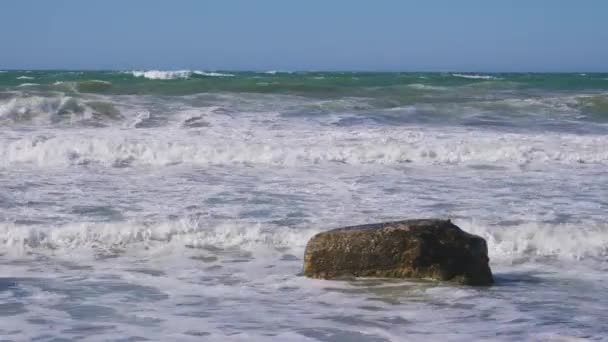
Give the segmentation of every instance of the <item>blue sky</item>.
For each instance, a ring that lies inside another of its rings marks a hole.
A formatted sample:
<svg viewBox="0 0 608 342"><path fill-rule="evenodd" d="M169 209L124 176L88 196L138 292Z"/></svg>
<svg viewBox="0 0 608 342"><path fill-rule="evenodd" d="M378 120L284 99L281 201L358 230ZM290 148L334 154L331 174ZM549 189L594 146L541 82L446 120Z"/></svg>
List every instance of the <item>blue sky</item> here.
<svg viewBox="0 0 608 342"><path fill-rule="evenodd" d="M608 1L604 0L375 0L358 1L354 0L206 0L2 0L0 4L0 69L171 69L290 70L389 70L414 71L608 71Z"/></svg>

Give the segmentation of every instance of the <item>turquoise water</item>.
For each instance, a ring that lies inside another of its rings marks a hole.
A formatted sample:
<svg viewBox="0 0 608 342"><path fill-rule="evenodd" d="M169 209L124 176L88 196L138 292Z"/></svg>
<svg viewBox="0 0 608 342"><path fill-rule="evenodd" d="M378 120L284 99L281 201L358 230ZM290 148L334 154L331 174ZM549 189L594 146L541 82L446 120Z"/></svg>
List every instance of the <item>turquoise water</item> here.
<svg viewBox="0 0 608 342"><path fill-rule="evenodd" d="M517 124L511 117L536 117L527 122L541 118L580 121L604 122L608 121L608 74L507 74L416 73L296 72L208 72L183 70L179 71L116 72L112 71L9 71L0 73L0 99L16 98L20 102L36 96L48 98L59 96L70 99L56 110L62 113L80 113L89 110L108 117L120 117L120 111L116 108L117 96L150 96L174 98L180 96L242 94L251 98L254 94L298 97L325 102L313 111L318 114L348 111L359 113L375 111L402 110L400 115L393 113L388 117L380 112L373 120L387 120L394 123L415 121L444 122L486 115L488 120Z"/></svg>
<svg viewBox="0 0 608 342"><path fill-rule="evenodd" d="M556 74L530 73L488 73L484 74L464 73L393 73L355 72L239 72L225 71L207 72L183 70L185 71L149 71L145 72L129 71L124 72L108 71L9 71L0 73L0 87L9 89L24 83L39 83L38 89L51 90L65 90L67 86L57 85L56 82L65 82L82 92L110 94L136 94L181 95L218 91L291 94L327 97L348 95L371 96L380 96L381 91L390 95L408 90L416 89L424 94L424 87L445 87L454 89L460 87L469 87L481 93L492 90L547 91L608 91L608 74L591 73L587 74L572 73ZM94 80L109 82L95 84ZM401 88L405 86L415 86L412 88Z"/></svg>

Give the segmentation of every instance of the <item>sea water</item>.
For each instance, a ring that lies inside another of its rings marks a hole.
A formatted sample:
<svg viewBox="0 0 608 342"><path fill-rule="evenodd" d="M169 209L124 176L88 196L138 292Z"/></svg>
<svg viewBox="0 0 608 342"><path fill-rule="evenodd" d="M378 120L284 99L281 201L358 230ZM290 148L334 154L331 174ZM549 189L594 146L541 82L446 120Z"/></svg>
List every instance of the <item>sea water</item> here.
<svg viewBox="0 0 608 342"><path fill-rule="evenodd" d="M330 73L168 71L144 70L125 72L7 71L0 75L0 339L20 341L114 340L119 341L428 341L599 340L608 339L608 239L608 76L604 74ZM409 218L451 218L459 227L486 238L497 285L489 288L462 287L421 281L371 279L347 281L310 280L302 276L302 257L307 240L318 232L342 226Z"/></svg>

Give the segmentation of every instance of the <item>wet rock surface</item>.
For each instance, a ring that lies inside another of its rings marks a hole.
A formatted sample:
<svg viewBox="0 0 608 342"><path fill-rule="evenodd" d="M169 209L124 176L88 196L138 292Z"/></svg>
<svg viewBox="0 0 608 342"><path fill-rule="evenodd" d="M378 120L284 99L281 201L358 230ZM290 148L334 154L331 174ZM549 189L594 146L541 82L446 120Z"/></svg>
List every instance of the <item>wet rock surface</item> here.
<svg viewBox="0 0 608 342"><path fill-rule="evenodd" d="M481 237L467 233L448 220L428 219L389 222L340 228L317 234L307 244L304 259L304 275L314 278L332 279L344 277L375 277L428 279L453 282L464 285L485 286L493 284L493 276L490 268L486 241Z"/></svg>

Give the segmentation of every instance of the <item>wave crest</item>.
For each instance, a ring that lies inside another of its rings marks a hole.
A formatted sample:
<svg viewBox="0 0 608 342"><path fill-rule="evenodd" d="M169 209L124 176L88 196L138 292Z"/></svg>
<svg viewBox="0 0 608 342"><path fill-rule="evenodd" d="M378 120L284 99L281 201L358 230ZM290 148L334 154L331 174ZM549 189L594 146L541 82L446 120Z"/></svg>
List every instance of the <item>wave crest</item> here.
<svg viewBox="0 0 608 342"><path fill-rule="evenodd" d="M176 70L172 71L152 70L147 71L132 71L131 74L135 77L141 77L152 80L165 80L182 79L186 79L190 78L194 75L209 77L231 77L235 75L231 74L222 73L214 72L208 72L196 70Z"/></svg>
<svg viewBox="0 0 608 342"><path fill-rule="evenodd" d="M490 75L467 74L456 73L453 73L452 76L455 77L470 79L481 79L485 80L498 79L497 77Z"/></svg>
<svg viewBox="0 0 608 342"><path fill-rule="evenodd" d="M355 136L345 132L332 134L312 135L305 139L287 136L278 137L262 132L252 136L247 132L226 136L219 132L208 131L202 140L198 135L176 134L175 130L156 130L137 135L116 129L105 130L83 130L79 132L65 132L59 136L45 135L43 139L36 135L23 136L0 144L0 165L9 166L16 163L22 163L40 167L61 166L96 163L108 166L119 165L154 165L159 166L179 164L210 165L251 164L293 166L328 163L393 165L403 163L434 164L481 165L495 164L506 166L519 166L537 163L546 163L572 165L585 164L608 164L608 151L604 148L608 143L608 138L601 136L582 136L568 135L533 137L517 135L443 136L428 136L416 131L393 134L383 131L357 132Z"/></svg>
<svg viewBox="0 0 608 342"><path fill-rule="evenodd" d="M112 223L76 223L53 227L43 226L29 226L13 224L0 224L0 249L23 251L38 249L65 250L79 249L112 250L124 248L128 246L146 248L171 244L183 247L198 248L208 246L212 246L216 248L238 248L246 250L252 250L274 248L289 248L302 250L310 237L318 232L317 230L270 227L257 224L233 223L224 223L216 225L210 225L195 219L184 219L157 223L126 222Z"/></svg>
<svg viewBox="0 0 608 342"><path fill-rule="evenodd" d="M323 229L311 228L290 228L264 224L250 224L242 222L227 222L216 224L210 224L197 219L181 219L181 220L153 223L131 222L101 223L75 223L59 226L28 226L8 223L0 224L0 248L9 251L54 250L52 251L82 249L107 251L127 248L137 250L142 250L170 245L177 247L197 248L212 247L222 249L238 248L242 250L263 252L269 250L288 249L296 253L303 253L307 240ZM567 224L554 225L536 222L504 227L478 222L455 222L466 231L481 236L487 240L490 256L493 261L500 262L523 258L539 258L550 257L573 260L608 256L608 225L595 223Z"/></svg>

